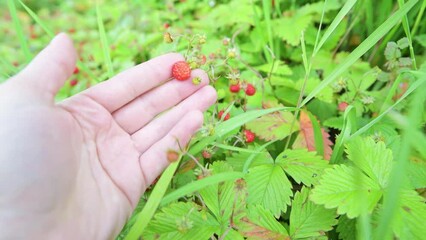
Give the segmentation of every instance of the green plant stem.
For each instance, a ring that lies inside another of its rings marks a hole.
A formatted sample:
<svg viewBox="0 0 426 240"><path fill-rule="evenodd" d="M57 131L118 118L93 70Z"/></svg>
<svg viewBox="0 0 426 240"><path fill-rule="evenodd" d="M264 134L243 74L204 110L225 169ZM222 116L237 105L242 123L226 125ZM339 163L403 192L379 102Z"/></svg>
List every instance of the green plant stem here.
<svg viewBox="0 0 426 240"><path fill-rule="evenodd" d="M404 31L408 40L409 44L410 58L411 56L412 64L415 71L417 68L416 58L415 55L412 43L412 39L410 30L409 25L407 14L405 14L402 21ZM398 0L399 5L400 9L404 4L404 0Z"/></svg>
<svg viewBox="0 0 426 240"><path fill-rule="evenodd" d="M413 36L417 35L416 34L421 21L425 10L426 8L426 0L423 0L422 4L419 11L413 27L411 31L412 35Z"/></svg>

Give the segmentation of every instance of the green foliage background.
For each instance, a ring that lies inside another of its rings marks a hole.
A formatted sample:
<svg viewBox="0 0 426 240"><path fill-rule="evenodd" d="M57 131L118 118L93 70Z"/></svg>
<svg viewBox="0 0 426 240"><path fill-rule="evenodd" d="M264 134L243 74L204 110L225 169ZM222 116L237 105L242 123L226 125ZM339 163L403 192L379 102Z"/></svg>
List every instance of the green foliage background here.
<svg viewBox="0 0 426 240"><path fill-rule="evenodd" d="M160 180L141 197L140 203L117 239L204 239L423 239L426 234L426 192L426 137L425 133L426 67L426 19L424 15L426 1L358 0L297 1L293 0L167 1L52 1L8 1L1 2L0 83L16 73L59 31L68 32L74 40L80 59L79 63L80 73L69 79L78 81L77 86L65 85L57 97L58 101L75 94L130 67L167 52L178 51L189 57L207 56L207 63L199 67L207 71L219 96L218 103L205 114L205 126L193 140L188 152L166 170ZM257 93L249 98L241 91L235 95L228 90L232 80L229 74L237 71L238 78L257 87ZM257 135L255 143L245 143L242 129L250 130ZM228 121L217 119L218 110L224 110L232 116ZM169 32L175 41L167 45L162 39L165 32ZM206 43L197 45L194 41L205 36ZM203 168L193 164L192 158L197 158ZM230 58L229 51L237 53Z"/></svg>

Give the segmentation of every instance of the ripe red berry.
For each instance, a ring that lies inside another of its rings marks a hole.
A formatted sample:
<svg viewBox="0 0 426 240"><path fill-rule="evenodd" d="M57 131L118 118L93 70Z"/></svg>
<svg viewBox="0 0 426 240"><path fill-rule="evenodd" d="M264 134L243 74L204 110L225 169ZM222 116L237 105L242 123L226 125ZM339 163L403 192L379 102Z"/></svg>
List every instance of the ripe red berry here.
<svg viewBox="0 0 426 240"><path fill-rule="evenodd" d="M222 111L219 111L218 115L218 119L222 119L223 113L224 115L224 110L220 110ZM230 114L228 113L227 113L223 120L224 121L228 120L230 118Z"/></svg>
<svg viewBox="0 0 426 240"><path fill-rule="evenodd" d="M244 130L244 136L246 143L250 143L254 141L255 139L255 134L249 130Z"/></svg>
<svg viewBox="0 0 426 240"><path fill-rule="evenodd" d="M78 74L79 72L79 68L77 67L76 66L73 72L73 74Z"/></svg>
<svg viewBox="0 0 426 240"><path fill-rule="evenodd" d="M210 159L212 156L211 152L207 150L203 150L202 153L203 158L208 159Z"/></svg>
<svg viewBox="0 0 426 240"><path fill-rule="evenodd" d="M256 88L251 84L247 84L245 91L245 93L249 96L251 96L255 94L256 92Z"/></svg>
<svg viewBox="0 0 426 240"><path fill-rule="evenodd" d="M163 26L166 30L167 29L170 27L170 24L166 22L166 24L165 22Z"/></svg>
<svg viewBox="0 0 426 240"><path fill-rule="evenodd" d="M77 85L78 81L77 79L72 79L70 82L70 86L72 87L76 85Z"/></svg>
<svg viewBox="0 0 426 240"><path fill-rule="evenodd" d="M339 111L345 111L348 106L348 103L346 102L342 102L338 104L338 107Z"/></svg>
<svg viewBox="0 0 426 240"><path fill-rule="evenodd" d="M185 61L179 61L174 64L172 68L172 74L173 78L178 79L176 80L183 81L189 79L191 74L191 69L189 64Z"/></svg>
<svg viewBox="0 0 426 240"><path fill-rule="evenodd" d="M238 84L232 85L231 84L229 88L231 92L236 93L240 91L240 84L238 83Z"/></svg>

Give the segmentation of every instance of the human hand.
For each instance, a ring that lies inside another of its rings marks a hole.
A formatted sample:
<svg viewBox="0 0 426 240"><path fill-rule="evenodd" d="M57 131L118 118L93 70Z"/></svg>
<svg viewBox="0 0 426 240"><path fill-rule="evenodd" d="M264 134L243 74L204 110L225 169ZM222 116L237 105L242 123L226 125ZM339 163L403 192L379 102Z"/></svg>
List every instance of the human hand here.
<svg viewBox="0 0 426 240"><path fill-rule="evenodd" d="M193 134L202 126L203 118L202 112L216 101L216 92L208 83L208 76L201 70L192 70L192 77L199 76L203 81L196 87L190 80L183 82L171 80L171 68L174 63L184 59L181 55L174 53L163 55L125 71L116 76L62 102L54 103L55 95L75 68L76 54L71 40L64 34L59 34L24 70L0 86L0 239L17 239L30 237L34 239L109 239L118 234L144 191L168 165L166 154L169 149L178 150L178 142L182 145L187 144Z"/></svg>

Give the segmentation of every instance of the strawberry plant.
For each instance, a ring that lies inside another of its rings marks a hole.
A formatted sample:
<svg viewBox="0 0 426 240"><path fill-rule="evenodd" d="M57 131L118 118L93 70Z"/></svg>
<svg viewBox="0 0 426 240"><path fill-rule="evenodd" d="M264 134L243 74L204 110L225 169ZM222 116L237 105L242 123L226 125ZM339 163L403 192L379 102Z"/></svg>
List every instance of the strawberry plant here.
<svg viewBox="0 0 426 240"><path fill-rule="evenodd" d="M130 67L167 52L180 52L186 60L176 62L170 70L179 84L185 84L192 71L204 70L218 94L218 102L204 113L204 125L188 146L182 146L179 152L172 150L166 152L170 165L158 180L145 193L117 239L270 239L423 239L426 234L426 134L425 92L426 88L426 1L412 0L359 1L355 0L268 1L248 0L202 1L189 0L173 1L132 1L125 5L118 1L106 1L102 4L79 0L70 2L54 1L36 1L30 2L10 0L0 4L2 38L0 68L0 83L20 71L56 32L66 31L75 41L80 61L72 77L56 97L59 102ZM191 83L198 86L203 80L194 76Z"/></svg>

